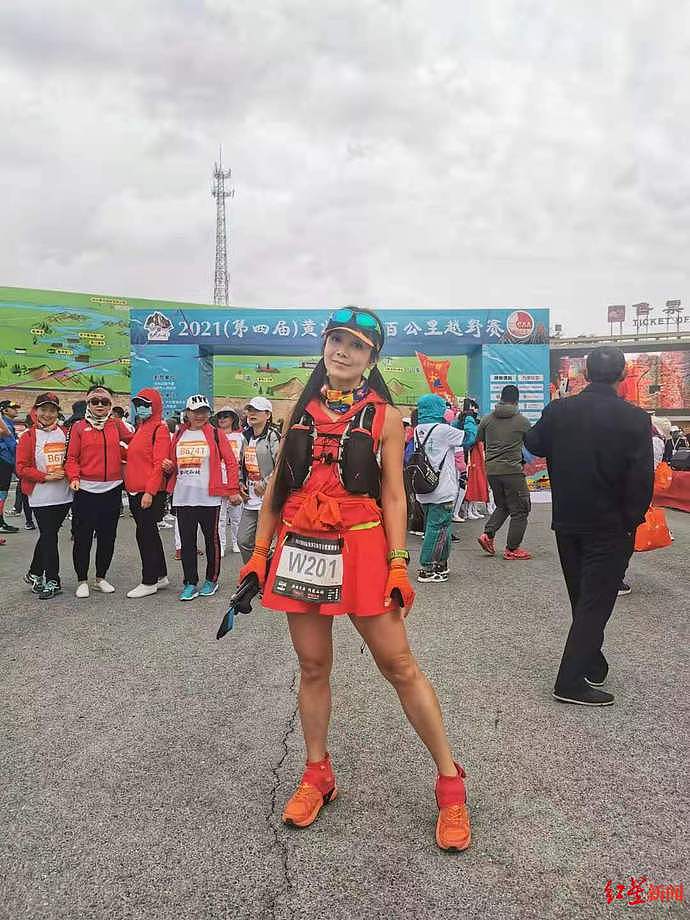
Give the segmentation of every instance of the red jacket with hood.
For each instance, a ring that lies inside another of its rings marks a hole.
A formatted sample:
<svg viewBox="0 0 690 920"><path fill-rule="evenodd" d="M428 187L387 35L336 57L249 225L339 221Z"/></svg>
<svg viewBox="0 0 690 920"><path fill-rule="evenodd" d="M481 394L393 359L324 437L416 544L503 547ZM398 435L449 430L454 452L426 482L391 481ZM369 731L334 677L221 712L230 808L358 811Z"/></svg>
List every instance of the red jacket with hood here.
<svg viewBox="0 0 690 920"><path fill-rule="evenodd" d="M36 422L35 409L32 409L30 414L33 419L34 423L19 439L17 446L16 459L16 471L21 483L21 487L23 494L30 496L33 492L35 485L46 481L46 472L37 468L35 456L36 442ZM64 433L67 439L67 433L64 427L56 426Z"/></svg>
<svg viewBox="0 0 690 920"><path fill-rule="evenodd" d="M205 437L210 449L209 462L209 494L213 496L220 496L225 497L239 493L239 471L237 461L233 450L227 438L208 422L201 430ZM168 480L167 489L169 493L173 493L176 480L177 470L176 445L183 433L189 429L189 425L184 425L179 428L172 441L169 458L176 466ZM227 472L227 483L223 482L221 459L225 465Z"/></svg>
<svg viewBox="0 0 690 920"><path fill-rule="evenodd" d="M170 449L170 433L166 423L162 419L162 399L160 393L152 388L145 388L135 395L150 401L152 406L152 414L150 418L141 422L128 446L124 480L126 490L131 493L149 493L153 495L165 488L165 481L162 465L163 460L168 457Z"/></svg>
<svg viewBox="0 0 690 920"><path fill-rule="evenodd" d="M70 428L65 469L65 473L69 481L85 479L100 482L106 482L122 480L122 457L120 442L129 443L134 435L119 419L110 417L101 430L95 428L85 419L75 422Z"/></svg>

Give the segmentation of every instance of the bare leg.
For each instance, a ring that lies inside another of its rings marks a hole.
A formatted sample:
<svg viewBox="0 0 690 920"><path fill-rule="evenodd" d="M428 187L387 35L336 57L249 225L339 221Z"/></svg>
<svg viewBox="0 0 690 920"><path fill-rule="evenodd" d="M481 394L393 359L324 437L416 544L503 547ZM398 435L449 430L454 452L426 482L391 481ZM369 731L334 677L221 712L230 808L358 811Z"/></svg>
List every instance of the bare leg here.
<svg viewBox="0 0 690 920"><path fill-rule="evenodd" d="M396 611L377 616L350 618L369 648L381 673L395 688L407 718L431 754L441 775L455 778L457 773L443 723L441 711L434 689L420 668L409 647L403 617Z"/></svg>
<svg viewBox="0 0 690 920"><path fill-rule="evenodd" d="M317 762L325 758L327 751L327 738L331 709L330 675L333 661L332 638L332 617L309 613L305 614L288 614L288 622L292 643L298 657L300 668L299 708L308 761Z"/></svg>

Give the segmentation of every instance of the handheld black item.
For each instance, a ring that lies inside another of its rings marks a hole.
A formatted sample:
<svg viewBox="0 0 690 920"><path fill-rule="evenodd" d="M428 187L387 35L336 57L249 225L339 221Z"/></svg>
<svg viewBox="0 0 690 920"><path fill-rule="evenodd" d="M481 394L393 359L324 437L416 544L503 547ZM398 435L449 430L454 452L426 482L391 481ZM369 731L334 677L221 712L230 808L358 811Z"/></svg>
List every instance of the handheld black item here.
<svg viewBox="0 0 690 920"><path fill-rule="evenodd" d="M218 640L224 637L233 627L235 613L249 614L251 611L251 602L255 596L259 593L259 585L257 575L252 572L244 578L231 598L229 607L219 627L216 638Z"/></svg>

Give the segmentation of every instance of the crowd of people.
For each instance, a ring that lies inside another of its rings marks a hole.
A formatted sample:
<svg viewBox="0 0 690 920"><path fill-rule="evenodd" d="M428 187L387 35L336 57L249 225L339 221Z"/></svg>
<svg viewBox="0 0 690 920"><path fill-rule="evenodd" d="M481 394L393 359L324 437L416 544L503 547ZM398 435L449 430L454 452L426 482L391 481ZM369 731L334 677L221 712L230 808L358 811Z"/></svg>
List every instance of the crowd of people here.
<svg viewBox="0 0 690 920"><path fill-rule="evenodd" d="M104 385L94 385L66 419L62 413L57 393L39 393L20 434L17 429L18 404L7 400L0 404L0 531L13 535L20 529L4 520L4 508L13 474L32 520L29 529L38 527L39 535L25 581L42 601L62 593L58 543L59 528L69 517L77 598L89 598L92 589L109 595L117 589L108 579L125 498L133 519L142 568L140 582L126 594L130 598L144 598L170 585L160 530L173 511L177 558L182 562L183 582L180 601L216 594L229 523L231 550L251 557L256 522L266 485L276 461L280 436L272 421L272 404L264 397L254 397L245 408L244 417L228 406L218 411L211 425L213 411L207 398L200 394L190 395L181 418L164 419L161 394L153 388L142 389L132 400L134 425L127 422L125 410L113 404L113 393ZM197 537L200 528L205 544L206 568L204 581L199 584ZM92 550L95 541L94 578L89 580Z"/></svg>
<svg viewBox="0 0 690 920"><path fill-rule="evenodd" d="M4 533L17 532L2 515L14 471L40 533L25 580L41 600L61 593L58 530L69 516L77 598L116 591L108 578L125 494L134 523L141 562L141 582L128 592L130 599L151 596L170 584L160 528L167 512L174 514L176 551L184 573L180 601L215 595L226 547L243 558L239 581L255 577L265 609L283 612L300 668L299 707L307 757L305 770L283 813L284 822L306 828L338 793L329 750L333 618L346 614L370 650L378 668L396 690L404 712L436 764L437 844L447 850L466 850L471 838L464 772L452 753L435 693L410 650L404 621L416 598L408 571L407 532L422 532L417 582L447 582L454 523L483 519L480 550L494 557L497 532L509 521L503 559L509 562L532 559L523 546L531 504L523 466L531 456L546 457L553 495L553 529L571 605L572 623L553 691L557 700L591 706L611 705L614 697L602 690L609 668L602 651L604 632L633 550L634 534L651 502L655 463L662 460L674 432L617 396L616 385L625 377L625 357L617 348L596 348L586 361L589 385L580 395L551 403L534 427L519 411L519 388L507 385L496 408L483 418L469 396L457 408L433 392L422 397L411 417L402 419L377 367L385 336L382 322L373 311L351 307L335 311L325 329L320 357L280 437L267 397L250 399L243 416L228 405L216 412L204 394L190 395L181 418L164 420L161 394L149 387L132 397L133 425L128 424L107 386L93 386L65 420L56 393L38 394L25 433L17 440L13 422L19 406L8 401L0 404L0 523ZM203 582L199 576L198 530L202 530L206 563ZM94 580L89 578L93 540L96 544Z"/></svg>

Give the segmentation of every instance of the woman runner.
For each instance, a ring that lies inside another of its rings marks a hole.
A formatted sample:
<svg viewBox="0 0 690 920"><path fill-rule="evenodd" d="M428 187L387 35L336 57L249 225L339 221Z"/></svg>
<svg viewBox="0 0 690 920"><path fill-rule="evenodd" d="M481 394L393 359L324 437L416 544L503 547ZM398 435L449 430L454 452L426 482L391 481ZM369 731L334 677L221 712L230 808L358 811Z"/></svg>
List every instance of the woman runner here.
<svg viewBox="0 0 690 920"><path fill-rule="evenodd" d="M436 695L409 648L404 622L415 596L407 575L406 502L402 473L404 436L402 422L376 364L385 339L380 319L367 309L347 308L336 311L325 328L322 358L312 374L294 410L274 475L270 480L259 518L254 553L239 574L241 579L254 572L264 590L263 605L286 612L291 639L300 664L299 708L306 749L306 768L297 789L284 808L283 822L302 828L312 824L323 806L335 798L337 789L327 743L331 705L332 617L347 614L368 646L382 674L393 684L409 721L433 757L437 767L436 796L439 809L435 838L442 849L465 850L471 842L463 769L453 761ZM277 531L277 546L269 567L267 559L272 540Z"/></svg>
<svg viewBox="0 0 690 920"><path fill-rule="evenodd" d="M64 466L66 446L66 432L58 423L59 401L56 394L49 392L37 395L31 415L34 423L19 441L16 464L24 492L28 497L39 528L39 536L30 566L24 580L41 599L49 599L62 592L59 571L58 532L67 515L72 503L72 494L65 476Z"/></svg>

